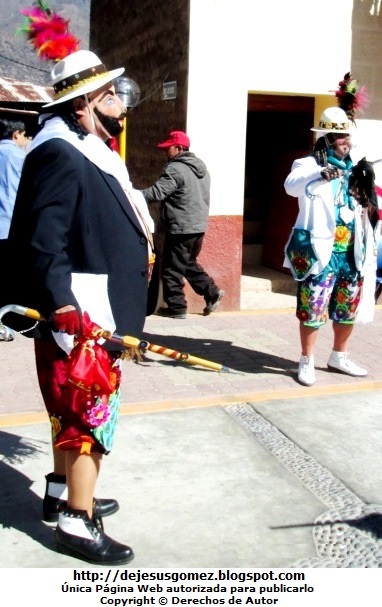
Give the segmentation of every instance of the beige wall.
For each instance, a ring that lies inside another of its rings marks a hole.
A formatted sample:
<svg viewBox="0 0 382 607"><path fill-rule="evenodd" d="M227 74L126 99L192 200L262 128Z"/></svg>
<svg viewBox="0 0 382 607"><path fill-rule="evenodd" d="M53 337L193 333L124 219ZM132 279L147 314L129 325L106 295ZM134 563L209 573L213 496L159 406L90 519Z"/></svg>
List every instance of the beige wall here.
<svg viewBox="0 0 382 607"><path fill-rule="evenodd" d="M378 0L354 0L354 6L352 22L353 37L352 38L352 46L351 69L354 76L362 83L366 85L369 96L369 105L363 116L364 119L382 120L382 3ZM379 14L377 11L379 6Z"/></svg>
<svg viewBox="0 0 382 607"><path fill-rule="evenodd" d="M312 0L279 0L259 2L248 0L238 0L234 3L227 0L191 0L189 83L187 122L200 151L208 161L211 170L213 183L211 213L242 213L243 197L247 100L248 92L317 96L328 96L346 71L350 69L352 0L322 0L318 3ZM322 18L327 18L330 34L317 34ZM324 44L335 33L336 43ZM334 96L328 105L335 105ZM337 49L333 55L333 45ZM331 26L340 23L341 27Z"/></svg>

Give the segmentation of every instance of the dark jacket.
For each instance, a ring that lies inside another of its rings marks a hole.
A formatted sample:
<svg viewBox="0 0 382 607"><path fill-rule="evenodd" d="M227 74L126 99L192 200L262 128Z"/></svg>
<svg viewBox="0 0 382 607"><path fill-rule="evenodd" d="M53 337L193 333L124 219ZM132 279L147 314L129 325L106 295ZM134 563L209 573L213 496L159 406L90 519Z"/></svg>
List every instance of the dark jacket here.
<svg viewBox="0 0 382 607"><path fill-rule="evenodd" d="M180 234L203 233L207 230L210 199L210 176L205 163L191 152L187 151L178 154L167 163L158 181L152 186L141 191L148 202L163 201L163 213L166 231L173 234Z"/></svg>
<svg viewBox="0 0 382 607"><path fill-rule="evenodd" d="M39 310L47 318L56 309L69 304L78 305L71 289L71 272L102 274L108 274L108 294L116 326L116 333L140 336L145 321L148 289L147 266L147 242L139 223L120 185L115 178L102 171L69 143L61 139L53 139L40 145L27 156L22 174L10 230L9 239L12 250L13 298L17 296L17 301L7 301Z"/></svg>

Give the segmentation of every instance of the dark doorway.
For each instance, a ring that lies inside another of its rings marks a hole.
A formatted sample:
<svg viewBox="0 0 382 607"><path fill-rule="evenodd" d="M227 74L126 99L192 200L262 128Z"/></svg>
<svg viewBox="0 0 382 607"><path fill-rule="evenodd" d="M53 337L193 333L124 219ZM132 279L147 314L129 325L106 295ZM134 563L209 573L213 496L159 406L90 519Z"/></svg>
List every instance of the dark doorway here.
<svg viewBox="0 0 382 607"><path fill-rule="evenodd" d="M314 98L276 95L250 94L248 98L245 179L244 229L243 245L261 245L261 264L280 271L289 272L283 268L284 250L285 244L296 217L298 208L297 200L287 195L283 185L286 177L290 171L294 159L305 156L309 153L312 147L312 133L309 129L313 126L314 114Z"/></svg>

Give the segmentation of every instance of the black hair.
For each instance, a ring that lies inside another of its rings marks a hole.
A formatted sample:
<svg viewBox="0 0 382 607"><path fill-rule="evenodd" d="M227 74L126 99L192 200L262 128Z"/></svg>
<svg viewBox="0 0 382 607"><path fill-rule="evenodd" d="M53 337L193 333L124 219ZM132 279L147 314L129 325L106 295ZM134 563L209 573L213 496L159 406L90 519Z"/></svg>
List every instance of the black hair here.
<svg viewBox="0 0 382 607"><path fill-rule="evenodd" d="M0 140L8 139L12 139L13 134L17 131L21 132L25 132L26 128L25 123L20 120L13 120L4 118L0 118Z"/></svg>
<svg viewBox="0 0 382 607"><path fill-rule="evenodd" d="M378 211L378 202L375 187L375 174L372 162L367 161L364 156L352 169L349 179L349 189L351 193L358 201L361 206L365 208L369 208L370 214L370 219L372 219L372 209ZM377 216L372 224L374 228L378 216Z"/></svg>
<svg viewBox="0 0 382 607"><path fill-rule="evenodd" d="M84 140L88 133L79 123L74 109L73 100L69 100L52 107L52 114L48 114L44 120L43 118L43 124L48 120L57 116L61 117L70 130L76 134L80 140Z"/></svg>
<svg viewBox="0 0 382 607"><path fill-rule="evenodd" d="M329 152L334 146L337 139L343 137L348 137L350 133L343 133L345 134L329 132L318 138L314 145L312 154L315 158L317 163L321 166L325 167L328 163L328 158Z"/></svg>

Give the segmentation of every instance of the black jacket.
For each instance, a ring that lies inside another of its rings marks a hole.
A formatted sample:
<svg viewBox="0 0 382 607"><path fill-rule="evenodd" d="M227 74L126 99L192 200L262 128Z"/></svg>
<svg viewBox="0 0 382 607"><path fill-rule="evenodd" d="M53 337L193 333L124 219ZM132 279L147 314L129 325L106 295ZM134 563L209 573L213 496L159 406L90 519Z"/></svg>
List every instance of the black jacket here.
<svg viewBox="0 0 382 607"><path fill-rule="evenodd" d="M47 319L55 309L69 304L78 305L71 289L71 272L108 274L108 294L118 333L139 336L145 322L148 289L147 268L147 242L139 223L120 185L116 179L102 171L69 143L61 139L53 139L40 145L27 156L21 178L9 235L12 256L12 286L6 303L14 303L38 309ZM3 323L13 325L6 320L12 315L6 315Z"/></svg>

